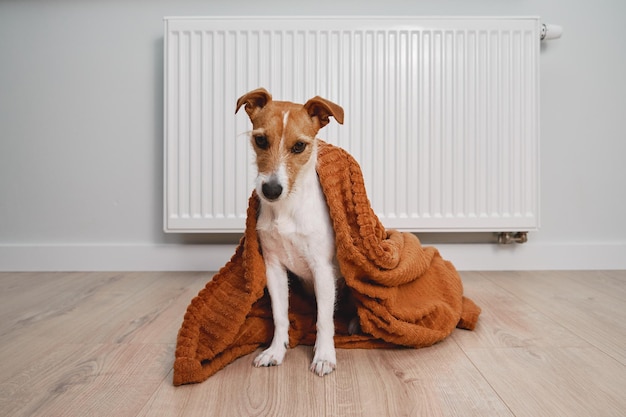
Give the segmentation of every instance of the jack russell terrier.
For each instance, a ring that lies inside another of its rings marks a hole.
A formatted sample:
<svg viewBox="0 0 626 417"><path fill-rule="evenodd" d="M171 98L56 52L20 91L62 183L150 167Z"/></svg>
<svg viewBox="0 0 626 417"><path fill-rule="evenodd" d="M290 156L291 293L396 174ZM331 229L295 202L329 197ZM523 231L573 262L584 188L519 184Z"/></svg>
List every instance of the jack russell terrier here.
<svg viewBox="0 0 626 417"><path fill-rule="evenodd" d="M256 367L281 365L289 343L288 299L289 295L288 272L300 278L304 287L314 294L317 302L317 331L313 359L309 370L322 377L336 369L336 355L334 343L334 313L339 275L335 257L335 237L324 195L316 172L317 154L317 131L329 123L329 117L333 116L339 124L343 123L343 108L321 97L312 98L303 105L284 101L273 101L271 96L265 89L259 88L238 98L236 112L243 106L252 123L251 143L256 153L256 163L258 170L256 181L256 191L260 199L260 209L257 221L257 229L266 269L267 286L271 300L273 318L275 327L273 339L270 346L256 357L253 363Z"/></svg>

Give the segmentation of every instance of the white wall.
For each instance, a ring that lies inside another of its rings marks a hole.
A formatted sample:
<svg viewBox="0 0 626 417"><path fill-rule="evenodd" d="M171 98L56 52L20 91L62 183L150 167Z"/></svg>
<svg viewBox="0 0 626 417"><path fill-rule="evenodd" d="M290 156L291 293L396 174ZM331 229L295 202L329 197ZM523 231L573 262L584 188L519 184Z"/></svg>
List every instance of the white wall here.
<svg viewBox="0 0 626 417"><path fill-rule="evenodd" d="M529 269L626 268L626 163L626 135L622 126L626 115L626 33L624 26L626 3L622 0L553 0L549 1L453 0L364 2L360 0L299 2L289 0L147 1L12 0L0 2L0 270L179 269L217 269L231 256L236 236L192 236L166 235L162 232L162 75L163 15L540 15L543 22L563 25L564 38L543 44L541 78L541 182L541 231L531 234L529 244L504 248L489 244L453 244L447 237L436 241L441 251L461 269Z"/></svg>

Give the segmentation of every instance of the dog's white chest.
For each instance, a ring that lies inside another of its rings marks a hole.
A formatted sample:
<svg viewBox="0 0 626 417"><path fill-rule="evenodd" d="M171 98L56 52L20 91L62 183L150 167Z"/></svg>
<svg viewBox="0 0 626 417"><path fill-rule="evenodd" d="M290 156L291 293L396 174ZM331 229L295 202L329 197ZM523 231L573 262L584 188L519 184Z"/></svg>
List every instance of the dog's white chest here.
<svg viewBox="0 0 626 417"><path fill-rule="evenodd" d="M289 201L288 207L262 206L257 223L257 227L263 253L265 258L278 260L284 267L306 281L313 282L315 264L321 261L332 262L334 255L334 234L331 225L327 207L320 189L310 189L296 205L293 200Z"/></svg>
<svg viewBox="0 0 626 417"><path fill-rule="evenodd" d="M268 229L259 232L264 256L275 256L283 266L303 279L307 280L312 278L312 274L307 259L309 254L308 251L307 237L302 235L297 232L298 226L294 222L287 219L281 219L272 223Z"/></svg>

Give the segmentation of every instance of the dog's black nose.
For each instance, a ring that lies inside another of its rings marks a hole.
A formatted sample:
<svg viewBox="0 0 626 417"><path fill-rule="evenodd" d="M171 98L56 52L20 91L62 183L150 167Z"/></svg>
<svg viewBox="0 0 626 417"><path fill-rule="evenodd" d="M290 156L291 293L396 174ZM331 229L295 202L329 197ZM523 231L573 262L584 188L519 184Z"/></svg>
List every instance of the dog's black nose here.
<svg viewBox="0 0 626 417"><path fill-rule="evenodd" d="M282 194L283 188L278 182L270 181L262 185L262 191L265 197L269 200L275 200Z"/></svg>

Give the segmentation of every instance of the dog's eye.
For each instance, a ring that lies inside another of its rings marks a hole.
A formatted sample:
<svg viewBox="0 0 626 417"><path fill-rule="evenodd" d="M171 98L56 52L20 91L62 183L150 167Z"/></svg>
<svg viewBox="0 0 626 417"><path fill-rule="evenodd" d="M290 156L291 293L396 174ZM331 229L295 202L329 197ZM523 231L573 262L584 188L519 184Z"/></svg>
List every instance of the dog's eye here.
<svg viewBox="0 0 626 417"><path fill-rule="evenodd" d="M304 151L307 145L305 142L299 141L295 143L291 149L291 152L296 154L301 153Z"/></svg>
<svg viewBox="0 0 626 417"><path fill-rule="evenodd" d="M255 143L259 148L263 149L267 149L269 145L268 141L266 136L262 135L258 135L254 136Z"/></svg>

